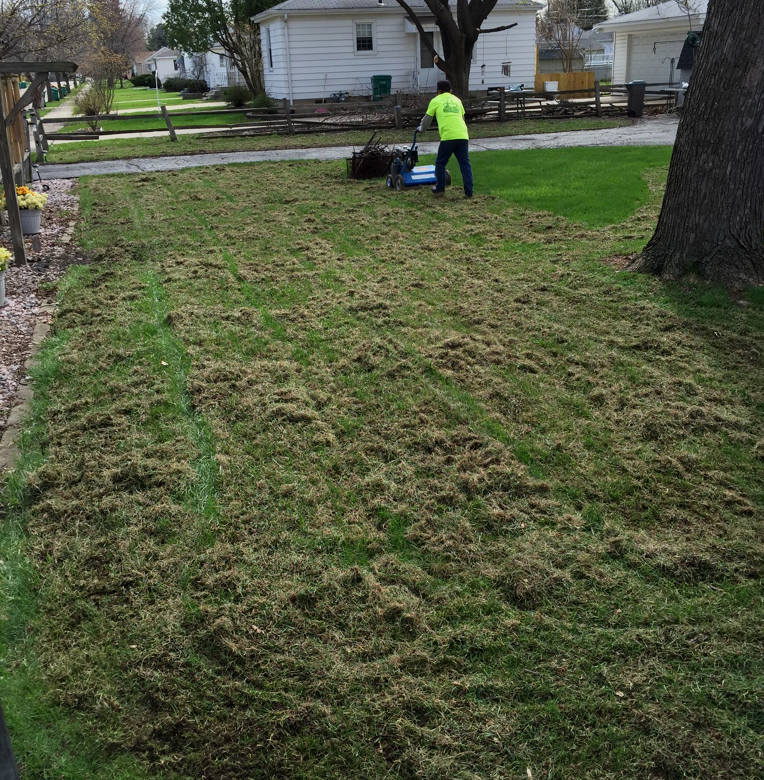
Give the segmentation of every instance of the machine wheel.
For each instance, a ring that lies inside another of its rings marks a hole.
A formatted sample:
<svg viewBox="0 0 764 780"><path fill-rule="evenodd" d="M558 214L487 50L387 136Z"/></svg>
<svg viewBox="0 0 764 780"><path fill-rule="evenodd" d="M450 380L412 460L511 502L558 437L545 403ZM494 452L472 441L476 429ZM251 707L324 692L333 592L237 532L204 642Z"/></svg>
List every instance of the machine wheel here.
<svg viewBox="0 0 764 780"><path fill-rule="evenodd" d="M393 187L393 179L392 175L388 174L385 184L388 189Z"/></svg>
<svg viewBox="0 0 764 780"><path fill-rule="evenodd" d="M405 189L405 183L404 179L402 175L399 174L394 177L393 181L393 185L396 191L401 191Z"/></svg>
<svg viewBox="0 0 764 780"><path fill-rule="evenodd" d="M451 177L450 173L447 169L445 172L445 182L446 186L447 186L451 185Z"/></svg>

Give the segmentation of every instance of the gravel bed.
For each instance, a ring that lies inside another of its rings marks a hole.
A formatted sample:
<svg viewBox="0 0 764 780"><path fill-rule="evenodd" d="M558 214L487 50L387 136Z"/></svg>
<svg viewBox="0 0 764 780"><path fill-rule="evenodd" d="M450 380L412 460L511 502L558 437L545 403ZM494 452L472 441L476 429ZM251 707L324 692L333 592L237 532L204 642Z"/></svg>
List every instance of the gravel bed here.
<svg viewBox="0 0 764 780"><path fill-rule="evenodd" d="M4 429L8 415L13 406L20 381L24 379L24 366L31 350L31 338L35 324L42 317L51 315L42 308L52 303L55 293L55 283L71 264L85 261L72 239L79 212L79 201L75 191L75 180L55 179L47 181L49 199L43 214L38 252L29 238L26 243L28 266L10 266L6 272L6 306L0 308L0 436ZM12 245L8 224L0 227L0 245L10 249ZM36 190L40 184L34 184Z"/></svg>

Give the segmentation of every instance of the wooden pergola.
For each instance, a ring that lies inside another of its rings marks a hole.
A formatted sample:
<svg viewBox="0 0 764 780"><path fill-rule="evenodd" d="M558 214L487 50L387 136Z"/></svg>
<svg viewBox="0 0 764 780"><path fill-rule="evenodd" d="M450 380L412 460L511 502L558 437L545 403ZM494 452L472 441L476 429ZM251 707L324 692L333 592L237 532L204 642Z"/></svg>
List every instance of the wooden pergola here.
<svg viewBox="0 0 764 780"><path fill-rule="evenodd" d="M21 111L28 105L33 102L38 91L48 80L50 73L75 73L78 65L71 62L38 62L0 62L0 81L3 82L0 97L0 170L5 196L14 254L15 264L26 263L26 257L15 186L14 157L18 156L18 147L19 141L16 137L22 122ZM22 97L19 92L18 85L11 82L9 76L27 73L34 74L34 78ZM12 144L8 133L16 127ZM15 162L23 164L23 159Z"/></svg>

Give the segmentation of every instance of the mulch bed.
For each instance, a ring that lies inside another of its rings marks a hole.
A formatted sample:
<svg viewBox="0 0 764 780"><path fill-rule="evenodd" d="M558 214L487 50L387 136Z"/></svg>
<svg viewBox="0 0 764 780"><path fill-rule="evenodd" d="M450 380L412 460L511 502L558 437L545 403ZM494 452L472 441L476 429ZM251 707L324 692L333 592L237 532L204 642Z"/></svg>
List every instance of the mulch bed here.
<svg viewBox="0 0 764 780"><path fill-rule="evenodd" d="M36 321L44 314L41 307L52 300L55 294L54 283L71 264L85 262L72 238L79 212L79 200L74 192L75 182L71 180L51 180L47 182L49 199L43 214L39 251L33 248L31 242L27 241L27 266L10 266L6 273L6 306L0 308L0 436L4 430L8 415L13 406L19 385L24 378L24 366L31 350L31 338ZM0 246L11 247L11 241L8 226L0 227Z"/></svg>

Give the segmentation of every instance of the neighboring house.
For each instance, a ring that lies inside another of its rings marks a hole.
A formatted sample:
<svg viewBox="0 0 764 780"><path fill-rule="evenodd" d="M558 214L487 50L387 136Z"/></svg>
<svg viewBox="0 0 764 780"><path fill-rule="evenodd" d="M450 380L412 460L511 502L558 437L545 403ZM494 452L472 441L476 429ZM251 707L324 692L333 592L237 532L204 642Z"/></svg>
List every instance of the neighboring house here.
<svg viewBox="0 0 764 780"><path fill-rule="evenodd" d="M579 46L584 58L583 69L595 71L595 78L601 81L612 81L614 46L614 34L610 32L605 32L592 29L583 33Z"/></svg>
<svg viewBox="0 0 764 780"><path fill-rule="evenodd" d="M629 14L615 17L596 26L597 32L610 32L615 34L613 69L613 83L620 84L635 80L642 80L652 84L677 84L680 80L677 70L688 32L701 30L705 21L708 0L689 0L689 14L684 2L670 1Z"/></svg>
<svg viewBox="0 0 764 780"><path fill-rule="evenodd" d="M572 71L593 70L596 78L600 80L610 80L612 75L613 49L613 33L598 33L593 30L581 32L572 64ZM563 72L563 64L560 51L553 41L538 39L538 73L558 73Z"/></svg>
<svg viewBox="0 0 764 780"><path fill-rule="evenodd" d="M163 47L146 58L145 63L148 68L148 72L156 72L159 78L162 82L167 78L174 78L182 76L184 72L183 59L182 54L167 47Z"/></svg>
<svg viewBox="0 0 764 780"><path fill-rule="evenodd" d="M538 50L538 60L537 73L558 73L563 72L563 63L560 50L553 41L539 38L537 42ZM579 45L572 59L572 71L580 71L584 69L584 55Z"/></svg>
<svg viewBox="0 0 764 780"><path fill-rule="evenodd" d="M232 60L221 46L215 46L209 51L204 53L184 54L184 65L186 77L191 78L200 78L206 81L210 89L222 88L237 85L245 85L242 75L234 66Z"/></svg>
<svg viewBox="0 0 764 780"><path fill-rule="evenodd" d="M140 75L149 73L150 70L146 61L153 53L149 51L143 51L134 55L131 70L133 75Z"/></svg>
<svg viewBox="0 0 764 780"><path fill-rule="evenodd" d="M354 95L369 95L372 91L371 76L390 75L392 92L434 92L436 83L444 75L434 66L432 55L422 42L418 31L395 0L287 0L253 17L253 21L260 24L266 92L272 97L299 100L326 98L337 92L348 92ZM542 4L531 0L499 0L484 25L491 27L517 23L512 29L480 36L474 50L469 87L474 91L522 82L533 85L535 72L535 17ZM443 52L438 27L423 0L410 0L409 4L422 20L425 31L439 52Z"/></svg>

